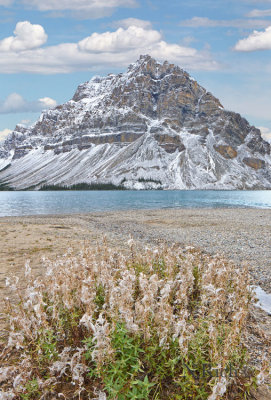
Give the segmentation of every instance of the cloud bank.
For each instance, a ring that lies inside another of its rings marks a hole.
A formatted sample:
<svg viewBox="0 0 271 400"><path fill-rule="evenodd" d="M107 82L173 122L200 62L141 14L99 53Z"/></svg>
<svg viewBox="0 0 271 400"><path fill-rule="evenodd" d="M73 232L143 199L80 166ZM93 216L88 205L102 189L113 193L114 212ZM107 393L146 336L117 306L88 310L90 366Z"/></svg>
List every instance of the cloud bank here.
<svg viewBox="0 0 271 400"><path fill-rule="evenodd" d="M114 32L106 32L101 34L95 33L79 42L78 46L81 51L92 52L106 52L113 53L135 49L140 48L144 41L144 46L151 46L161 41L161 35L158 31L152 30L147 30L141 27L135 26L130 26L126 29L120 28Z"/></svg>
<svg viewBox="0 0 271 400"><path fill-rule="evenodd" d="M190 19L181 21L180 26L199 28L201 27L212 28L218 27L237 28L264 28L270 26L270 21L259 19L260 20L254 19L245 19L223 20L214 20L207 17L198 17L196 16Z"/></svg>
<svg viewBox="0 0 271 400"><path fill-rule="evenodd" d="M94 33L76 43L63 43L53 46L37 47L39 42L42 46L48 38L41 25L32 25L26 21L17 23L14 37L3 39L0 44L0 73L12 73L25 72L45 74L68 73L75 71L90 71L95 69L116 68L124 67L138 59L140 54L149 54L159 60L167 60L178 64L184 68L200 70L214 70L220 67L213 59L208 49L198 50L194 48L177 44L171 44L164 41L160 32L146 27L146 21L144 21L145 27L139 25L141 20L136 20L136 25L132 25L125 28L119 28L114 32ZM33 34L28 36L20 33L21 28L26 29Z"/></svg>
<svg viewBox="0 0 271 400"><path fill-rule="evenodd" d="M119 7L129 8L137 6L137 0L48 0L44 1L38 0L22 0L23 4L29 7L36 9L40 11L54 12L58 12L57 16L59 17L66 16L67 11L72 17L78 17L84 19L92 18L93 19L109 16Z"/></svg>
<svg viewBox="0 0 271 400"><path fill-rule="evenodd" d="M110 16L118 7L129 8L133 8L138 6L137 0L48 0L44 1L38 0L17 0L17 3L24 5L27 8L31 8L43 12L49 12L48 16L66 17L66 16L84 19L95 19ZM8 7L15 4L15 0L0 0L0 6Z"/></svg>
<svg viewBox="0 0 271 400"><path fill-rule="evenodd" d="M10 6L13 2L13 0L0 0L0 6L6 6L4 7Z"/></svg>
<svg viewBox="0 0 271 400"><path fill-rule="evenodd" d="M110 7L108 8L125 7L133 7L137 5L137 2L134 0L60 0L62 1L56 0L49 0L45 1L35 0L23 0L23 3L37 9L41 11L62 10L75 10L80 11L92 10L98 8L105 8Z"/></svg>
<svg viewBox="0 0 271 400"><path fill-rule="evenodd" d="M114 21L114 22L110 24L113 28L124 28L126 29L130 27L131 26L139 27L145 29L150 29L152 28L152 24L150 21L138 19L136 18L127 18L122 20Z"/></svg>
<svg viewBox="0 0 271 400"><path fill-rule="evenodd" d="M253 9L255 10L253 10L248 13L247 14L248 17L253 17L251 18L258 17L267 17L271 16L271 9L263 10Z"/></svg>

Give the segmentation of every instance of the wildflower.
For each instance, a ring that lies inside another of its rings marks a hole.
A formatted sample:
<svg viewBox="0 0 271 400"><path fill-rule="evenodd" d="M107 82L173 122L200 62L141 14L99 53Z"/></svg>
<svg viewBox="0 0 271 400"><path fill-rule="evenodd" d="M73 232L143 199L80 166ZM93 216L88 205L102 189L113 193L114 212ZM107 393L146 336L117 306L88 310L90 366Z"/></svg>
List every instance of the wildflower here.
<svg viewBox="0 0 271 400"><path fill-rule="evenodd" d="M25 264L25 276L26 278L30 276L31 275L31 271L30 262L28 259Z"/></svg>
<svg viewBox="0 0 271 400"><path fill-rule="evenodd" d="M11 391L7 392L0 391L0 400L13 400L15 398L15 394Z"/></svg>
<svg viewBox="0 0 271 400"><path fill-rule="evenodd" d="M93 332L95 331L95 327L92 322L92 316L87 314L86 312L81 319L79 323L84 325L88 330L92 330Z"/></svg>
<svg viewBox="0 0 271 400"><path fill-rule="evenodd" d="M106 400L107 398L106 393L105 393L101 391L99 391L97 395L99 396L97 397L96 397L93 399L91 400Z"/></svg>
<svg viewBox="0 0 271 400"><path fill-rule="evenodd" d="M225 377L221 377L219 380L212 389L212 393L208 398L208 400L216 400L220 398L226 393L227 389L227 380Z"/></svg>
<svg viewBox="0 0 271 400"><path fill-rule="evenodd" d="M260 371L260 372L257 376L257 384L259 385L265 382L266 376L264 371Z"/></svg>
<svg viewBox="0 0 271 400"><path fill-rule="evenodd" d="M2 383L6 381L12 377L13 377L14 373L16 372L16 368L14 367L3 367L1 368L0 369L0 383Z"/></svg>

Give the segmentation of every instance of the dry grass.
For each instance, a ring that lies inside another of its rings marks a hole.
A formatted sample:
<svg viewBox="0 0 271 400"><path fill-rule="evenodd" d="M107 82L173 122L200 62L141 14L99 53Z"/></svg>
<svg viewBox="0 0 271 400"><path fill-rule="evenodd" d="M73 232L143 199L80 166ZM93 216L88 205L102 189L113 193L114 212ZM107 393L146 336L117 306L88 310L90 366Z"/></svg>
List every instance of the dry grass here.
<svg viewBox="0 0 271 400"><path fill-rule="evenodd" d="M254 369L244 371L249 362L243 339L249 306L253 301L248 272L243 269L241 274L233 264L219 257L209 257L190 247L183 249L178 246L138 249L130 239L130 253L126 254L110 249L105 242L94 249L84 249L80 255L75 256L70 252L54 261L44 260L47 270L44 278L35 279L32 275L30 266L26 263L25 278L29 282L25 292L15 307L7 302L7 314L9 321L9 336L2 345L0 379L1 388L0 400L16 399L31 400L61 398L66 399L202 399L242 399L249 398L250 389L265 379L265 362L259 372ZM16 292L18 283L15 278L6 282Z"/></svg>

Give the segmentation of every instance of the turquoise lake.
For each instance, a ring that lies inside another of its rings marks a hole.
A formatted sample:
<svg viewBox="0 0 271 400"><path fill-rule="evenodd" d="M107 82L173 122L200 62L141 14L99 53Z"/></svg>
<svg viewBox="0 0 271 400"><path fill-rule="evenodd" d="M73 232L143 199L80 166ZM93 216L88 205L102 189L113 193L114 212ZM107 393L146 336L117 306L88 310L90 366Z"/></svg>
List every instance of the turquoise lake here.
<svg viewBox="0 0 271 400"><path fill-rule="evenodd" d="M125 191L38 191L0 192L0 216L15 216L32 215L55 214L84 213L99 211L106 211L138 209L192 208L262 208L271 209L271 191L138 191Z"/></svg>

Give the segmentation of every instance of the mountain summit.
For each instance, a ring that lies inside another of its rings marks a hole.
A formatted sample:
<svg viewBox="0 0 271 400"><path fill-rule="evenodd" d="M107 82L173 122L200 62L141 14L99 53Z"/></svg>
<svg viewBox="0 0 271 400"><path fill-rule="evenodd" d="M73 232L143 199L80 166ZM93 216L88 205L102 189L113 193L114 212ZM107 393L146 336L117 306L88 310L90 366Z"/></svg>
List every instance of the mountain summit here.
<svg viewBox="0 0 271 400"><path fill-rule="evenodd" d="M262 139L260 132L237 113L225 110L217 98L198 84L189 74L178 67L167 62L161 63L146 55L130 66L125 74L110 74L105 77L95 77L78 87L72 99L66 103L43 113L32 127L26 128L18 124L15 129L0 146L0 183L18 189L33 188L37 189L43 185L69 185L79 183L103 183L124 184L127 188L202 189L256 189L271 188L271 166L270 145Z"/></svg>

